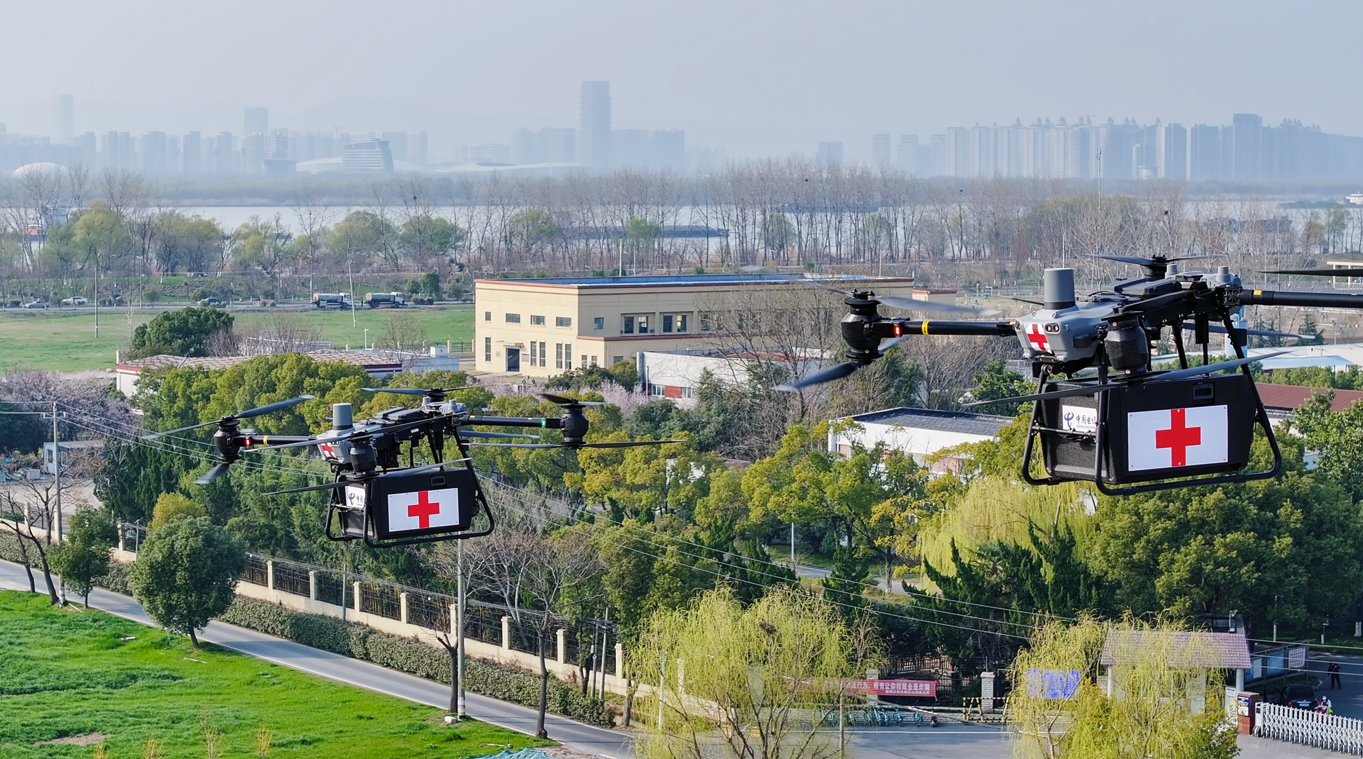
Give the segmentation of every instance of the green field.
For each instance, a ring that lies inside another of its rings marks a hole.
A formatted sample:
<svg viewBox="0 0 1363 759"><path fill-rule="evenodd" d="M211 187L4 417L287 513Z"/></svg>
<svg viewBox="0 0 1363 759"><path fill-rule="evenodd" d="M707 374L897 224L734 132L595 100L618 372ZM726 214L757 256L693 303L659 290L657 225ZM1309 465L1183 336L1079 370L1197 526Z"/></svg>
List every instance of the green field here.
<svg viewBox="0 0 1363 759"><path fill-rule="evenodd" d="M21 311L8 309L0 313L0 371L20 368L71 371L112 368L116 350L126 349L133 329L162 312L158 310L101 309L99 339L94 338L94 316L92 310ZM425 339L432 343L449 341L470 343L473 338L473 311L470 305L414 307L399 311L360 309L355 314L357 325L352 327L351 312L302 310L232 309L238 330L248 332L260 327L281 315L286 315L318 328L324 341L329 341L337 348L364 346L366 327L370 343L383 334L386 319L400 313L414 315L425 331Z"/></svg>
<svg viewBox="0 0 1363 759"><path fill-rule="evenodd" d="M331 682L211 646L194 650L186 639L96 611L52 608L43 596L3 590L0 599L0 685L0 757L91 757L95 747L47 743L99 733L112 759L140 757L148 740L157 740L164 758L208 756L205 735L210 730L218 735L218 757L257 757L257 736L262 727L271 733L269 757L329 757L368 758L481 756L498 751L485 745L542 746L553 744L479 722L466 722L455 728L444 726L441 710Z"/></svg>

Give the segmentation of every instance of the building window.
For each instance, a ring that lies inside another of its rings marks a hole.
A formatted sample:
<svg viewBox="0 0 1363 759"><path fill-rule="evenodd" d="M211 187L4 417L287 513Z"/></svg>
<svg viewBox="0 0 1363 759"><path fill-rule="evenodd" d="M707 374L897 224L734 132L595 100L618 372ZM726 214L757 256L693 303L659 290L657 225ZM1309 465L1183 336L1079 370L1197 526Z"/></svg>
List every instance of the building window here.
<svg viewBox="0 0 1363 759"><path fill-rule="evenodd" d="M622 316L622 334L633 334L635 327L635 317L628 315Z"/></svg>
<svg viewBox="0 0 1363 759"><path fill-rule="evenodd" d="M507 313L505 316L505 323L514 323L519 324L521 321L521 315L517 314Z"/></svg>
<svg viewBox="0 0 1363 759"><path fill-rule="evenodd" d="M564 344L565 370L571 370L572 368L571 354L572 348L571 344Z"/></svg>
<svg viewBox="0 0 1363 759"><path fill-rule="evenodd" d="M613 356L612 365L617 364L624 360L624 356Z"/></svg>
<svg viewBox="0 0 1363 759"><path fill-rule="evenodd" d="M595 354L590 357L590 366L594 367L598 366L598 358Z"/></svg>
<svg viewBox="0 0 1363 759"><path fill-rule="evenodd" d="M666 314L662 316L662 333L684 333L688 331L688 314Z"/></svg>
<svg viewBox="0 0 1363 759"><path fill-rule="evenodd" d="M584 367L588 366L587 361L588 358L586 354L582 354L580 357L580 361L579 366Z"/></svg>
<svg viewBox="0 0 1363 759"><path fill-rule="evenodd" d="M492 362L492 337L485 337L485 362Z"/></svg>
<svg viewBox="0 0 1363 759"><path fill-rule="evenodd" d="M638 334L649 334L649 317L642 315L637 317L636 323Z"/></svg>
<svg viewBox="0 0 1363 759"><path fill-rule="evenodd" d="M556 327L572 327L572 317L556 317Z"/></svg>
<svg viewBox="0 0 1363 759"><path fill-rule="evenodd" d="M563 363L564 345L559 342L556 346L556 351L555 368L560 370L564 368Z"/></svg>
<svg viewBox="0 0 1363 759"><path fill-rule="evenodd" d="M593 321L593 329L598 331L604 329L604 317L595 317Z"/></svg>
<svg viewBox="0 0 1363 759"><path fill-rule="evenodd" d="M539 366L544 368L547 364L547 343L542 341L539 344Z"/></svg>
<svg viewBox="0 0 1363 759"><path fill-rule="evenodd" d="M538 343L534 341L530 341L529 346L530 366L538 366L538 352L537 354Z"/></svg>
<svg viewBox="0 0 1363 759"><path fill-rule="evenodd" d="M545 326L545 316L541 315L530 315L530 324L533 326Z"/></svg>
<svg viewBox="0 0 1363 759"><path fill-rule="evenodd" d="M491 322L492 320L492 312L490 311L485 311L485 322Z"/></svg>

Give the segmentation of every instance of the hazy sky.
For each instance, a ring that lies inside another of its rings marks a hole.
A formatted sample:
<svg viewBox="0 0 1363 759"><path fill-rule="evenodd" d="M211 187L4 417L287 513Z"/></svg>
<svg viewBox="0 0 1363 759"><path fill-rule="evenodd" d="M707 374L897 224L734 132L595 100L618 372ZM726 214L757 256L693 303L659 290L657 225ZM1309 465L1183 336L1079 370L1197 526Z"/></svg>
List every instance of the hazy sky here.
<svg viewBox="0 0 1363 759"><path fill-rule="evenodd" d="M1363 135L1363 101L1359 100L1363 4L1346 2L1100 2L961 2L692 0L666 3L647 0L412 0L240 1L236 2L0 0L0 119L13 132L52 133L54 94L76 95L76 131L241 131L243 106L268 105L273 129L428 129L436 143L506 142L515 126L577 126L580 81L611 80L616 128L685 128L689 144L728 145L731 157L812 151L817 140L844 140L850 157L866 155L872 132L931 134L947 126L1084 116L1222 124L1235 112L1258 112L1272 125L1290 116L1332 131Z"/></svg>

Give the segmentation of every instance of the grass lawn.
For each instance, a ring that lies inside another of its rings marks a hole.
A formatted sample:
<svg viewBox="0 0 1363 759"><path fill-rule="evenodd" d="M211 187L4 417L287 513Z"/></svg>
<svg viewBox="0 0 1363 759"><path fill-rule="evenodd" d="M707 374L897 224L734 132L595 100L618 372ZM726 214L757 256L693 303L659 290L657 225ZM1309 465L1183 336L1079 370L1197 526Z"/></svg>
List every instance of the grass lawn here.
<svg viewBox="0 0 1363 759"><path fill-rule="evenodd" d="M158 310L103 309L100 313L100 337L94 338L94 315L91 309L74 310L26 311L7 309L0 313L0 372L18 368L72 371L112 368L116 350L126 349L133 329L162 312ZM284 313L320 329L323 338L339 349L348 344L357 349L364 346L366 327L370 343L383 335L386 320L397 313L414 315L425 331L425 339L430 343L458 342L471 343L474 337L472 305L409 308L400 311L359 309L355 313L357 326L353 327L350 312L304 310L274 311L263 309L246 310L232 309L238 329L249 330L267 325L272 318Z"/></svg>
<svg viewBox="0 0 1363 759"><path fill-rule="evenodd" d="M44 743L56 739L103 733L105 748L113 759L141 757L148 739L159 742L163 759L207 756L205 732L216 731L220 757L257 756L257 733L262 727L271 732L269 757L345 757L349 758L466 757L485 755L499 750L483 745L544 746L553 744L482 723L466 722L455 728L443 726L443 711L303 674L209 645L195 650L186 639L99 612L51 608L43 596L0 590L0 757L90 757L95 747Z"/></svg>

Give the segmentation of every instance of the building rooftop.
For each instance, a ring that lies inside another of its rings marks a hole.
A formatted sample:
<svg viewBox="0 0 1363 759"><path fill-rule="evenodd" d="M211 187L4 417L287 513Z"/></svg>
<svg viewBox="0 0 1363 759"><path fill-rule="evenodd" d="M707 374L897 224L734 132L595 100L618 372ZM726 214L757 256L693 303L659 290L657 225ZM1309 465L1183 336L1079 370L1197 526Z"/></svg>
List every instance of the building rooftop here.
<svg viewBox="0 0 1363 759"><path fill-rule="evenodd" d="M1309 400L1312 395L1334 393L1330 407L1334 411L1344 411L1363 399L1363 391L1284 385L1259 382L1256 386L1266 409L1294 410Z"/></svg>
<svg viewBox="0 0 1363 759"><path fill-rule="evenodd" d="M1012 421L1012 417L961 412L914 408L896 408L851 416L850 419L856 422L960 433L992 437Z"/></svg>
<svg viewBox="0 0 1363 759"><path fill-rule="evenodd" d="M748 274L653 275L626 277L564 277L509 279L477 279L476 283L525 284L583 288L608 287L635 287L729 285L771 284L796 282L801 278L777 273ZM906 284L913 282L913 277L873 277L841 275L835 276L808 277L808 280L823 283L873 283Z"/></svg>
<svg viewBox="0 0 1363 759"><path fill-rule="evenodd" d="M1165 651L1170 665L1177 667L1221 669L1248 669L1251 665L1248 643L1244 635L1234 633L1149 631L1113 631L1108 634L1099 662L1105 666L1130 665L1149 659L1154 652Z"/></svg>

